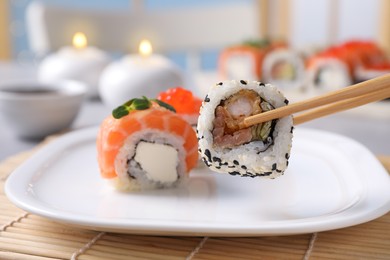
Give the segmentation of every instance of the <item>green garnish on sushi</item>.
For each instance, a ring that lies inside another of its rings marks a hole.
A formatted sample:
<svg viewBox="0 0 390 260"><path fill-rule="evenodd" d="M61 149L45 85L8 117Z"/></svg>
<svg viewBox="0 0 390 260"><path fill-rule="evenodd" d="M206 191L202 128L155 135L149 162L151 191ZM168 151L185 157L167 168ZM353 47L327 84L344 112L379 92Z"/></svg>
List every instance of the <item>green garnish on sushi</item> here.
<svg viewBox="0 0 390 260"><path fill-rule="evenodd" d="M176 112L174 108L170 105L160 100L154 99L148 99L148 98L144 96L141 98L135 98L128 101L122 105L116 108L112 111L112 115L115 119L119 119L127 115L132 111L139 110L145 110L151 107L153 102L157 103L158 105L167 109L173 112Z"/></svg>

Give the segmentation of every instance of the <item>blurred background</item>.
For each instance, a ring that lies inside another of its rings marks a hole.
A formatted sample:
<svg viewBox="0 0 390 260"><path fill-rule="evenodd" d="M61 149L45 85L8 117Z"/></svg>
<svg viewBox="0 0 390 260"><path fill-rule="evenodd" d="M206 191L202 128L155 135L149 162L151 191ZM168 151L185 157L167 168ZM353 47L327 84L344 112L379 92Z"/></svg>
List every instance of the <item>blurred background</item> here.
<svg viewBox="0 0 390 260"><path fill-rule="evenodd" d="M42 0L38 2L54 13L60 9L64 9L63 16L52 17L48 14L43 14L47 22L58 24L60 31L54 32L56 25L40 25L46 29L46 46L36 43L37 39L31 39L29 29L32 21L40 18L27 19L27 11L34 1L30 0L1 0L0 31L0 60L14 59L21 63L35 61L43 55L55 50L62 46L70 43L72 33L82 30L89 36L91 44L104 48L114 55L119 55L129 51L135 51L133 39L141 36L132 34L135 30L133 24L121 24L110 30L104 30L110 27L110 21L99 21L99 13L103 18L143 12L139 21L144 23L153 18L153 14L168 12L182 21L181 12L192 13L198 13L195 19L182 24L167 24L171 26L181 27L187 25L201 30L201 26L191 26L192 23L210 24L213 28L216 24L220 25L220 34L237 34L230 37L231 42L220 43L216 41L204 39L204 44L197 46L188 46L201 52L201 63L202 69L216 69L218 55L224 47L250 39L259 38L284 39L293 47L302 50L306 48L319 48L353 39L373 40L379 44L388 52L390 51L389 6L386 0L319 0L315 1L305 0L208 0L188 0L184 1L174 0L161 1L155 0L87 0L83 1L69 0ZM156 45L182 67L186 67L184 54L193 50L175 50L175 43L171 43L172 47L165 41L182 41L182 39L159 39L161 46ZM223 26L224 22L216 19L233 20L245 33L237 32ZM212 37L216 38L220 35L206 35L203 31L187 31L187 35L181 35L181 38L194 37ZM218 17L205 21L201 14L209 9L218 10ZM74 17L65 17L71 12ZM105 28L101 28L101 23L106 23ZM121 18L111 24L115 25ZM151 31L143 33L150 35ZM186 31L186 27L179 30ZM121 35L115 39L111 37ZM129 17L129 22L134 21Z"/></svg>
<svg viewBox="0 0 390 260"><path fill-rule="evenodd" d="M153 52L167 59L179 72L182 81L177 81L202 99L210 86L221 80L242 78L260 80L273 83L285 91L287 97L295 101L388 73L390 69L388 58L390 51L390 1L384 0L217 0L165 0L83 0L0 0L0 84L14 79L34 79L54 81L65 76L52 68L61 65L49 65L48 60L63 55L64 47L74 45L74 35L80 31L86 38L87 45L99 50L99 58L104 51L105 64L100 70L94 69L93 79L79 79L97 89L85 102L72 127L76 128L98 124L109 112L111 103L115 101L115 87L130 86L136 79L128 78L118 83L113 68L128 55L138 55L140 42L146 38L153 47ZM306 126L328 130L348 135L362 142L376 153L390 153L390 146L379 138L386 138L390 132L390 113L388 101L383 101L344 114L310 122ZM36 141L22 140L13 136L12 131L2 127L0 142L17 148L2 149L0 155L5 156L34 145ZM107 87L113 93L107 94Z"/></svg>

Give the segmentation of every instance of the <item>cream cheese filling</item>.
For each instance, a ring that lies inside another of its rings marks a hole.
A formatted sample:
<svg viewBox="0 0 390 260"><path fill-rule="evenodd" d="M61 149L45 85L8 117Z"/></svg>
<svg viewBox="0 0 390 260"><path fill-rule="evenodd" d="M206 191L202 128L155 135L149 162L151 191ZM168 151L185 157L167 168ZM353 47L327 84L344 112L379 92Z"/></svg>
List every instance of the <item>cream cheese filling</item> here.
<svg viewBox="0 0 390 260"><path fill-rule="evenodd" d="M158 182L166 183L175 182L178 178L177 168L178 162L178 152L176 149L169 145L160 144L141 141L137 146L136 150L136 154L134 160L139 163L141 167L146 173L148 179Z"/></svg>

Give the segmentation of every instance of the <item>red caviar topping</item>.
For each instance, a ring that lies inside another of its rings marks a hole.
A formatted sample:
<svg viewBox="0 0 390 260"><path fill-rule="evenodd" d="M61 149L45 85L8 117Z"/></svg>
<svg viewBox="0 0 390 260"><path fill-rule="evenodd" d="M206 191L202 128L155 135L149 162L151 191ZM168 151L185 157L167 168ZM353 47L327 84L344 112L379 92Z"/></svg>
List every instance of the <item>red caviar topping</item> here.
<svg viewBox="0 0 390 260"><path fill-rule="evenodd" d="M177 113L182 114L188 114L199 113L200 108L202 101L202 100L193 95L191 91L188 90L181 87L177 87L175 88L171 88L164 92L161 92L157 98L158 99L174 107Z"/></svg>

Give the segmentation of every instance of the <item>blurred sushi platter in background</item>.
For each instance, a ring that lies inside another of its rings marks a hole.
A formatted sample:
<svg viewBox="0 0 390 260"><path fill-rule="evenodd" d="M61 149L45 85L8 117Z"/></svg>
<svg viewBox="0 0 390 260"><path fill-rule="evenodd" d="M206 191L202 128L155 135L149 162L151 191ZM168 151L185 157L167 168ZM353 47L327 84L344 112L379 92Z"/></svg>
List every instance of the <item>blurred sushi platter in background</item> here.
<svg viewBox="0 0 390 260"><path fill-rule="evenodd" d="M291 48L287 42L279 41L274 41L263 39L264 40L248 41L225 48L221 53L218 63L218 74L221 79L240 78L258 80L276 85L292 99L302 99L329 91L338 89L383 75L390 72L390 62L384 51L374 41L360 40L352 40L330 46L326 48L306 53Z"/></svg>

